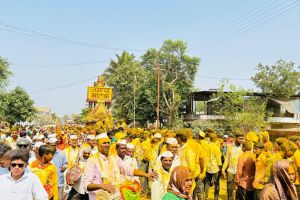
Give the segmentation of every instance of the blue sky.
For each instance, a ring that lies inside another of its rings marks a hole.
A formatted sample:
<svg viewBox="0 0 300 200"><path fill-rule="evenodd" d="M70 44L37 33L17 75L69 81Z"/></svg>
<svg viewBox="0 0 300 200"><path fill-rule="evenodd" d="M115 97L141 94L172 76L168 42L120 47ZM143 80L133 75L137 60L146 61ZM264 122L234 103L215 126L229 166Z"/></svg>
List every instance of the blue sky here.
<svg viewBox="0 0 300 200"><path fill-rule="evenodd" d="M77 113L85 106L86 89L104 70L110 59L114 59L116 54L122 52L118 49L145 50L149 48L159 48L163 41L167 39L180 39L186 41L189 46L189 54L201 57L201 63L194 86L199 89L218 88L221 78L242 79L229 81L241 87L255 89L253 83L248 79L255 74L255 67L258 63L273 64L279 59L292 61L300 66L300 24L300 7L296 0L251 0L243 1L239 0L218 1L214 0L206 1L179 1L173 0L153 1L103 1L97 0L83 1L59 0L43 1L34 0L19 1L7 0L1 1L0 24L0 56L8 59L14 74L12 78L10 87L21 86L30 94L38 106L45 106L50 108L59 115ZM75 41L112 47L117 49L111 49L69 44L39 38L39 33L60 37ZM15 32L21 32L16 27L32 31L29 36ZM132 52L138 57L144 52ZM82 65L69 65L81 63L90 63Z"/></svg>

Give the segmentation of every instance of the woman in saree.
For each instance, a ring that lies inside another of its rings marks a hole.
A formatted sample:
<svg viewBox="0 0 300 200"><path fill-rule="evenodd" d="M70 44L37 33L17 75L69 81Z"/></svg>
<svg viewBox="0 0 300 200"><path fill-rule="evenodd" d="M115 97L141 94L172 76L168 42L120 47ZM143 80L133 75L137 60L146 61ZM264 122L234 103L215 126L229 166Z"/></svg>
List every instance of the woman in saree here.
<svg viewBox="0 0 300 200"><path fill-rule="evenodd" d="M167 193L164 195L163 200L191 200L192 198L191 193L192 195L192 190L193 176L191 172L187 167L179 166L174 168L171 174L169 184L167 189Z"/></svg>
<svg viewBox="0 0 300 200"><path fill-rule="evenodd" d="M270 182L269 184L265 185L264 189L261 192L260 196L260 200L298 200L297 192L295 187L293 183L293 181L295 178L295 171L289 161L285 159L280 160L276 161L273 167L273 177Z"/></svg>

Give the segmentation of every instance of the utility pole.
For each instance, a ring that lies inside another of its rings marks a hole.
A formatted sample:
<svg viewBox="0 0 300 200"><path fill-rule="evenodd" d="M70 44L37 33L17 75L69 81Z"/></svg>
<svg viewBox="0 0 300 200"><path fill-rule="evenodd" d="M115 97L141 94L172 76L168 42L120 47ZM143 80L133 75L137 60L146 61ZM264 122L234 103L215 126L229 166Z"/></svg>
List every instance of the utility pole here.
<svg viewBox="0 0 300 200"><path fill-rule="evenodd" d="M160 61L159 56L160 52L158 52L158 56L156 64L157 74L157 110L156 108L157 116L157 121L156 128L159 129L160 127Z"/></svg>
<svg viewBox="0 0 300 200"><path fill-rule="evenodd" d="M134 129L136 125L136 74L134 74L134 86L133 90L134 94Z"/></svg>

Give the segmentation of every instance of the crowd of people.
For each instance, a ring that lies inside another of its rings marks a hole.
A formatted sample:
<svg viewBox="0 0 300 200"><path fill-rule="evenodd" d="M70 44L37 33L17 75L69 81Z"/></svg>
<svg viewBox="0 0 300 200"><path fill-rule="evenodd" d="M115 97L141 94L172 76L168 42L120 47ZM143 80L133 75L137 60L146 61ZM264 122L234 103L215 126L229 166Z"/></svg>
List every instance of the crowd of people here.
<svg viewBox="0 0 300 200"><path fill-rule="evenodd" d="M108 200L112 199L133 200L143 198L155 200L175 200L194 199L203 200L208 199L210 188L214 188L213 199L220 199L220 180L224 179L226 183L226 199L249 200L297 200L300 194L300 137L280 137L271 142L267 131L263 129L257 133L252 131L247 133L236 131L222 136L212 129L196 132L189 128L177 130L131 128L121 126L107 132L73 124L73 125L45 127L28 126L0 127L0 200L72 200L76 199L85 200Z"/></svg>

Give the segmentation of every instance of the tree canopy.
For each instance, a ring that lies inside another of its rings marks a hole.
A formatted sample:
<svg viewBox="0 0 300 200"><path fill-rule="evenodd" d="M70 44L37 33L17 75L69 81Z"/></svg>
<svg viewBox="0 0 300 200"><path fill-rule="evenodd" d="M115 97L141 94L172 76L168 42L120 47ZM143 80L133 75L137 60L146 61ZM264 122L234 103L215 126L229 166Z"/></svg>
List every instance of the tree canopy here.
<svg viewBox="0 0 300 200"><path fill-rule="evenodd" d="M114 116L118 119L125 118L129 122L133 120L134 116L134 106L135 102L134 101L140 86L144 81L145 77L144 76L144 71L142 67L141 69L140 63L136 60L134 55L125 51L120 55L116 55L116 60L111 60L109 67L105 70L104 75L106 82L109 86L113 87L113 107L112 112Z"/></svg>
<svg viewBox="0 0 300 200"><path fill-rule="evenodd" d="M10 76L12 76L12 72L9 69L9 62L5 59L0 56L0 90L3 90L6 85L8 84L8 79L9 81Z"/></svg>
<svg viewBox="0 0 300 200"><path fill-rule="evenodd" d="M2 101L4 105L4 110L3 112L4 116L4 120L10 123L11 125L18 122L31 121L34 119L36 113L36 109L35 109L33 100L30 97L26 92L25 90L20 87L16 87L16 88L9 92L3 95L3 97Z"/></svg>
<svg viewBox="0 0 300 200"><path fill-rule="evenodd" d="M251 78L254 82L256 86L262 90L262 92L267 94L273 97L282 98L287 98L291 96L296 94L297 88L300 84L300 72L295 69L296 68L295 63L282 60L278 60L275 64L270 66L259 63L257 67L257 73Z"/></svg>
<svg viewBox="0 0 300 200"><path fill-rule="evenodd" d="M178 40L165 40L159 50L153 49L149 49L141 58L141 65L154 76L156 76L156 72L157 66L159 63L160 73L160 86L161 84L160 93L161 99L160 103L161 115L161 120L169 127L173 127L179 119L180 110L184 109L184 105L186 104L191 91L193 90L193 86L196 74L201 60L197 57L192 57L187 54L187 46L185 42ZM156 111L154 105L157 93L148 97L149 106L152 106L152 110ZM155 91L157 86L157 85L152 82L157 78L150 78L148 86L150 86L145 90Z"/></svg>
<svg viewBox="0 0 300 200"><path fill-rule="evenodd" d="M237 129L240 131L247 132L251 130L259 129L263 125L267 122L265 120L266 114L265 112L266 108L266 99L259 97L253 96L251 90L247 90L242 88L238 88L233 85L229 86L230 90L227 92L223 91L226 85L224 82L219 92L214 95L213 98L215 101L214 105L214 109L215 113L219 115L224 116L224 123L228 130L233 131Z"/></svg>
<svg viewBox="0 0 300 200"><path fill-rule="evenodd" d="M135 119L145 125L148 121L153 122L156 120L157 94L157 67L159 64L160 72L160 106L161 114L160 121L164 124L173 127L179 119L179 114L183 109L193 88L195 76L201 59L187 55L187 46L185 42L178 40L165 40L160 49L149 49L141 57L141 61L136 60L135 56L125 51L121 55L117 55L116 60L111 60L109 67L105 70L104 75L108 84L113 87L113 107L112 111L116 119L124 118L128 122L132 122L134 117L134 106L135 108Z"/></svg>

